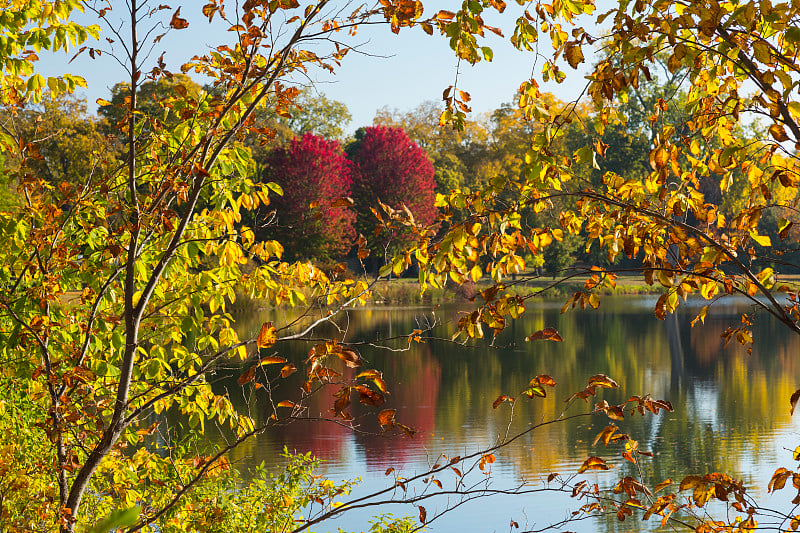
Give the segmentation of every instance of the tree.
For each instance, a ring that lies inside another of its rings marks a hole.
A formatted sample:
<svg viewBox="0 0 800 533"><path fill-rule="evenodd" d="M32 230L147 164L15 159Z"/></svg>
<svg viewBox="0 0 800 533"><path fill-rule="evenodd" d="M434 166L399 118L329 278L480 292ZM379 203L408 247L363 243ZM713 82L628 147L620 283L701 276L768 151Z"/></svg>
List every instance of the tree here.
<svg viewBox="0 0 800 533"><path fill-rule="evenodd" d="M473 185L481 178L478 166L485 154L488 135L485 125L478 121L466 121L463 129L459 130L438 124L438 116L440 112L436 103L432 101L426 101L413 110L403 113L383 108L376 113L372 123L377 125L403 129L412 141L426 150L433 163L435 170L434 178L437 184L437 192L445 194L456 188Z"/></svg>
<svg viewBox="0 0 800 533"><path fill-rule="evenodd" d="M115 144L109 141L104 133L109 129L104 121L88 115L86 103L71 95L65 94L53 97L47 92L39 103L29 105L22 109L8 108L3 119L5 129L24 142L29 146L27 166L30 171L45 178L52 186L57 187L65 182L71 186L82 187L93 175L103 173L105 166L115 159ZM18 161L13 159L7 165L18 166Z"/></svg>
<svg viewBox="0 0 800 533"><path fill-rule="evenodd" d="M437 215L434 206L434 168L425 151L412 141L402 129L382 126L365 128L363 136L347 149L354 165L353 182L353 193L357 215L356 230L363 235L376 235L376 218L372 211L376 203L380 202L394 211L408 210L409 216L415 224L430 225ZM373 248L380 257L387 246L394 246L410 238L409 234L397 225L381 234L380 238L373 241Z"/></svg>
<svg viewBox="0 0 800 533"><path fill-rule="evenodd" d="M258 209L256 222L266 219L268 210L275 209L275 221L268 224L263 229L256 226L256 237L260 239L272 237L281 242L293 243L285 255L292 259L306 259L313 258L327 263L344 255L355 242L354 222L355 216L347 200L351 190L351 167L338 142L324 139L308 132L288 142L288 146L275 148L266 158L262 179L266 182L274 182L281 187L283 194L273 200L269 206Z"/></svg>
<svg viewBox="0 0 800 533"><path fill-rule="evenodd" d="M294 102L295 107L287 112L289 116L277 115L274 119L277 123L276 127L279 131L279 138L289 139L294 136L309 133L331 140L344 140L346 127L353 117L345 104L339 101L327 98L324 93L316 91L315 87L303 87Z"/></svg>
<svg viewBox="0 0 800 533"><path fill-rule="evenodd" d="M181 123L181 117L177 115L176 110L164 105L173 99L177 90L184 97L197 100L203 88L187 75L180 73L170 73L168 75L145 81L139 85L137 98L143 125L150 121L158 121L175 125ZM125 103L131 92L131 86L129 82L118 82L111 90L111 101L99 101L98 114L107 120L111 131L117 131L125 126L130 103Z"/></svg>
<svg viewBox="0 0 800 533"><path fill-rule="evenodd" d="M189 59L181 68L207 77L211 90L188 87L160 61L148 64L149 51L158 43L157 28L179 31L190 23L177 11L133 0L123 6L87 5L94 17L112 33L124 52L115 57L128 73L128 81L117 88L121 155L100 172L84 176L80 187L50 185L45 176L30 171L37 163L30 142L7 128L0 136L0 145L19 162L12 170L23 204L14 212L1 213L0 330L4 400L20 426L3 424L3 519L11 527L30 523L32 528L70 532L91 525L181 531L215 496L211 490L228 469L226 453L270 425L287 422L302 411L303 400L275 404L274 416L263 421L235 412L225 392L214 391L206 377L221 361L253 356L283 340L304 337L342 308L364 299L369 286L362 281L334 282L312 264L283 262L280 243L255 243L253 230L239 225L242 211L267 204L270 190L251 181L252 161L240 141L245 133L261 134L252 112L268 101L278 107L289 106L298 93L287 83L293 73L335 65L347 53L336 33L385 13L402 26L408 21L389 10L359 10L344 19L325 1L301 7L294 3L229 5L213 1L201 8L204 19L230 29L233 42ZM46 85L54 98L81 82L76 76L46 79L32 72L35 58L28 48L59 50L70 42L80 44L94 31L67 20L84 3L61 1L25 3L0 21L6 45L0 53L10 71L0 77L2 103L10 106L39 101ZM346 412L350 391L372 406L380 406L386 386L377 372L347 377L326 366L326 358L346 360L351 367L364 364L356 352L333 341L316 346L304 381L308 396L337 383L349 396L336 404L339 413ZM313 306L283 339L275 326L264 324L257 338L239 340L228 308L239 291L276 304L319 299L331 306L313 315ZM205 450L193 439L210 420L230 426L231 441L220 449ZM252 387L258 370L280 363L278 376L289 376L298 368L266 352L241 375L241 384ZM156 431L167 413L180 413L189 433L179 442ZM245 275L245 253L258 257L262 265ZM98 58L99 49L87 45L83 50ZM153 99L138 99L152 89ZM395 420L383 414L385 426ZM334 494L325 488L323 500Z"/></svg>

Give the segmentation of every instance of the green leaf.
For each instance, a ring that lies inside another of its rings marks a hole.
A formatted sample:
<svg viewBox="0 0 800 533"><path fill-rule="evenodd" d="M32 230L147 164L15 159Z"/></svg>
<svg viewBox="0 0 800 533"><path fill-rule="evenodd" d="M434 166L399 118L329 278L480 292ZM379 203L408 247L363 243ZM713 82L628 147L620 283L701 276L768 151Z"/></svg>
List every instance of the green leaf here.
<svg viewBox="0 0 800 533"><path fill-rule="evenodd" d="M105 361L100 361L97 366L96 373L101 376L108 377L115 377L120 375L120 370L115 366L110 364Z"/></svg>
<svg viewBox="0 0 800 533"><path fill-rule="evenodd" d="M784 38L787 42L792 43L796 43L800 42L800 28L791 26L786 29L784 34Z"/></svg>
<svg viewBox="0 0 800 533"><path fill-rule="evenodd" d="M138 520L141 510L137 505L126 509L117 509L113 511L106 517L98 522L90 529L90 533L104 533L114 529L122 528L133 525Z"/></svg>
<svg viewBox="0 0 800 533"><path fill-rule="evenodd" d="M272 191L281 196L284 194L283 191L282 187L278 184L273 182L270 182L266 183L267 188Z"/></svg>

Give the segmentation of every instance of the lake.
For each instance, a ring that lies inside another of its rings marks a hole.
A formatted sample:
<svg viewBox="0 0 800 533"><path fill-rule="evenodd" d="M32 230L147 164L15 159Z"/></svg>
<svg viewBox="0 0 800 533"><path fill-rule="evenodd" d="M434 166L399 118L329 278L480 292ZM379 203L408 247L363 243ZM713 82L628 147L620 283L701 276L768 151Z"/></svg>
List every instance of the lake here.
<svg viewBox="0 0 800 533"><path fill-rule="evenodd" d="M297 423L259 436L237 450L232 459L245 469L262 461L279 466L282 447L311 452L324 461L323 473L334 480L362 478L357 494L391 486L397 473L407 478L423 471L441 455L463 456L494 444L501 435L522 433L533 424L559 416L569 395L584 388L590 376L603 372L618 382L621 389L599 391L592 400L620 404L633 394L669 400L676 411L655 416L627 416L616 425L639 441L640 449L653 452L654 458L642 457L642 470L650 486L669 478L679 482L684 475L721 471L743 481L760 502L784 510L791 508L792 488L767 496L766 485L777 466L793 467L792 452L800 442L800 424L789 415L789 397L800 385L800 338L767 316L757 316L752 328L756 341L751 355L738 345L724 346L720 334L748 309L747 302L735 299L711 309L704 326L689 327L701 304L682 306L675 316L662 322L652 312L656 297L636 296L603 298L600 309L560 313L561 302L528 301L526 313L492 342L483 339L468 347L442 340L415 343L406 352L366 347L358 348L371 367L382 370L391 391L383 408L397 408L397 420L418 430L413 439L357 433L332 423ZM541 487L551 471L571 476L590 455L602 456L613 468L606 472L587 472L580 477L607 487L624 475L637 476L633 465L621 458L622 444L592 445L596 435L611 422L606 416L579 417L534 430L496 453L497 461L491 465L491 488L510 489L528 484ZM523 495L499 495L473 500L444 515L429 527L429 531L509 531L512 519L524 530L538 530L570 516L583 502L558 493L542 492ZM355 310L338 322L350 341L367 341L405 334L433 320L431 308L373 307ZM587 518L563 525L555 531L656 531L659 521L618 520L615 515ZM394 505L351 512L314 530L368 531L367 517L383 512L417 515L415 508ZM255 335L262 322L286 323L289 311L274 310L243 315L236 320L240 335ZM443 323L433 332L447 339L466 306L444 305L435 310L435 318ZM520 396L531 378L548 373L557 383L543 399ZM298 342L277 347L278 353L300 366L311 344ZM333 389L313 398L308 415L329 416ZM565 342L524 341L525 336L549 326L557 329ZM238 406L263 418L268 409L263 399L233 397ZM279 397L297 397L300 380L299 372L280 385ZM511 421L508 402L493 410L493 401L501 394L519 397ZM424 502L429 518L449 505L445 497ZM578 399L566 414L588 413L593 406ZM452 471L439 476L445 489L455 487L457 475ZM476 468L467 481L481 484L487 477ZM408 491L437 491L437 486L420 484ZM371 433L378 429L373 417L361 427ZM376 408L354 408L357 420ZM234 378L219 385L241 391Z"/></svg>

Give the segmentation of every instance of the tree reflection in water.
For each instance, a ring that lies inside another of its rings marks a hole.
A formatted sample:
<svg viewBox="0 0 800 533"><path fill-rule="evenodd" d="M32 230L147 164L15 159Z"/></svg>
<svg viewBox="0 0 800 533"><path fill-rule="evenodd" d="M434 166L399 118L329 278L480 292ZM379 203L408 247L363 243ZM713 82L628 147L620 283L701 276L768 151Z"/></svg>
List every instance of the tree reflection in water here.
<svg viewBox="0 0 800 533"><path fill-rule="evenodd" d="M775 466L790 459L797 432L788 413L787 400L800 381L800 340L766 318L754 323L755 345L751 356L738 345L725 347L720 335L742 311L734 305L710 312L703 327L690 328L691 308L663 322L653 317L650 297L604 299L600 310L559 312L561 302L532 304L515 326L504 331L491 348L487 339L466 347L443 341L428 341L399 352L365 347L360 350L372 367L382 369L391 391L384 408L396 408L398 420L419 430L414 439L381 437L378 426L363 423L358 433L331 423L297 423L261 436L248 448L240 450L237 458L249 463L274 462L281 447L312 452L327 461L327 470L332 476L365 477L376 487L388 467L411 472L421 470L440 453L455 455L495 443L509 425L508 403L493 410L492 403L499 394L517 395L536 374L551 374L559 384L547 397L518 402L510 432L523 432L531 424L559 415L568 396L584 387L589 376L604 372L619 382L620 390L603 390L596 398L619 404L635 393L671 400L676 412L656 417L628 417L618 425L640 441L640 448L655 452L654 458L642 464L651 483L715 471L725 471L763 492ZM541 478L551 472L573 473L588 455L619 456L618 449L591 446L594 437L609 421L594 417L552 425L533 433L502 451L495 468L499 483ZM376 308L352 311L347 326L347 341L369 341L393 333L413 331L425 310ZM522 342L525 336L546 326L556 327L565 342ZM475 517L459 511L433 529L438 532L461 526L473 530ZM552 500L523 503L528 516L545 511L558 519L564 511L564 501L554 510ZM309 416L329 416L332 390L316 396L310 403ZM295 343L278 347L281 355L297 362L305 358L309 345ZM520 513L520 502L491 499L492 515ZM600 481L634 474L631 465L617 459L613 475L591 475ZM267 313L238 322L241 328L254 328L271 317ZM457 307L442 308L436 313L446 321L457 320ZM288 395L299 393L300 376L281 385ZM240 408L261 409L260 399L240 400ZM444 323L439 333L444 337L453 325ZM486 528L504 528L507 523L486 523ZM370 408L354 408L356 420ZM611 521L600 527L615 530L617 522ZM575 405L574 409L589 411L590 405ZM231 391L237 388L234 380L225 384ZM636 528L656 527L655 521ZM595 522L586 531L598 529Z"/></svg>

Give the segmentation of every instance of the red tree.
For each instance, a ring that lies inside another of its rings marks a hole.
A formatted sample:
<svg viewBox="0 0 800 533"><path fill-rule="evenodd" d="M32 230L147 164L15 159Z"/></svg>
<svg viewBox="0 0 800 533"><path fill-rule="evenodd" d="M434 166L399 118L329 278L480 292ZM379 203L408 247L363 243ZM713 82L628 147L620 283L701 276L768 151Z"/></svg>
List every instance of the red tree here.
<svg viewBox="0 0 800 533"><path fill-rule="evenodd" d="M356 229L370 239L378 221L369 209L378 206L378 200L397 210L403 204L410 209L417 223L430 224L436 218L434 168L425 150L410 139L403 129L383 126L366 127L362 137L349 151L355 170L353 174L353 192L357 214ZM379 236L376 246L383 247L390 241L402 243L405 237L396 232L391 236L385 232Z"/></svg>
<svg viewBox="0 0 800 533"><path fill-rule="evenodd" d="M294 259L314 259L328 261L344 255L353 243L355 234L353 226L355 215L345 203L336 201L351 194L351 165L338 142L307 133L300 137L294 138L288 146L274 149L266 159L262 180L278 183L283 189L283 196L272 196L272 202L266 209L276 211L276 221L256 233L262 238L279 238L286 246L286 257Z"/></svg>

